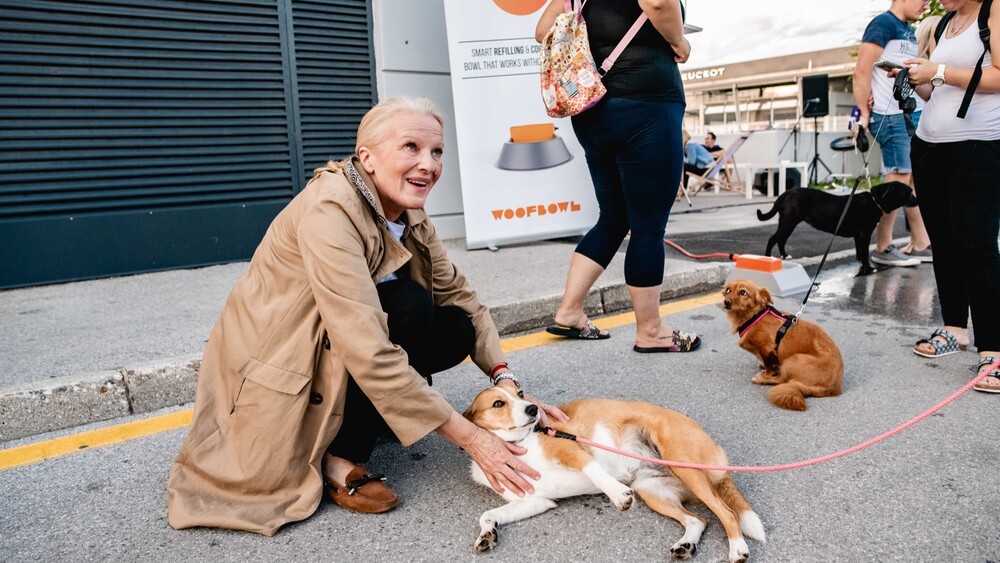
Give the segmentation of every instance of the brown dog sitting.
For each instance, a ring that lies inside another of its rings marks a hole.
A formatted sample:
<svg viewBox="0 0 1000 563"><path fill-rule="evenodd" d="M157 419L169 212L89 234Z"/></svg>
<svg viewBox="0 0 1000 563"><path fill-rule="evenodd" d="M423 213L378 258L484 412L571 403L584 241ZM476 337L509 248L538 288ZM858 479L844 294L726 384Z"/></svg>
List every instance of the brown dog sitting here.
<svg viewBox="0 0 1000 563"><path fill-rule="evenodd" d="M836 396L841 393L843 361L840 351L829 335L814 323L800 319L778 339L778 332L790 317L774 308L771 293L747 280L733 280L722 291L724 308L735 333L740 334L739 346L759 357L762 370L751 379L755 384L776 386L768 392L769 401L778 407L791 410L807 410L805 397L821 397Z"/></svg>

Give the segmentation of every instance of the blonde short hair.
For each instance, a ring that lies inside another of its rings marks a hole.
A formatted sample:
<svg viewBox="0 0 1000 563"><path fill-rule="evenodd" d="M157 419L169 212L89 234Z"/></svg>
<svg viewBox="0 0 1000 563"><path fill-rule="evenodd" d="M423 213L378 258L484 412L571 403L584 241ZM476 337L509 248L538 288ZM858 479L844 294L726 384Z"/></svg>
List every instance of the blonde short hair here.
<svg viewBox="0 0 1000 563"><path fill-rule="evenodd" d="M381 102L368 111L361 121L358 129L355 152L363 146L373 147L384 141L390 130L393 120L399 113L408 112L415 112L432 117L444 128L444 119L435 105L431 100L424 98L394 97Z"/></svg>
<svg viewBox="0 0 1000 563"><path fill-rule="evenodd" d="M915 32L918 47L917 52L917 57L922 58L929 59L936 43L934 39L934 32L942 16L936 15L932 15L921 21L917 26Z"/></svg>
<svg viewBox="0 0 1000 563"><path fill-rule="evenodd" d="M362 119L357 130L355 152L364 146L373 147L385 140L391 129L396 116L405 112L414 112L432 117L444 128L444 119L437 107L432 101L426 98L394 97L380 102L369 110ZM317 175L324 171L330 171L339 172L344 167L338 162L330 161L326 165L315 170L313 174Z"/></svg>

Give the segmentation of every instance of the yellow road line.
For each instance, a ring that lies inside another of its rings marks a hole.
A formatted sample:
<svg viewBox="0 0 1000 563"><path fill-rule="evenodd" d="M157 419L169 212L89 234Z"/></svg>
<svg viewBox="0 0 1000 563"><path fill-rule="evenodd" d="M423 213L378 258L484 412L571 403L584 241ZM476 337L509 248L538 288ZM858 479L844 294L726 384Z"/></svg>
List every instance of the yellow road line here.
<svg viewBox="0 0 1000 563"><path fill-rule="evenodd" d="M192 408L181 411L134 422L126 423L33 444L0 451L0 471L11 468L69 454L84 449L104 446L183 427L191 423L193 412Z"/></svg>
<svg viewBox="0 0 1000 563"><path fill-rule="evenodd" d="M192 423L193 409L187 409L169 414L80 433L35 444L0 450L0 471L70 454L85 449L105 446L184 427ZM522 336L504 339L502 345L504 352L514 352L561 341L563 338L540 331ZM664 304L659 309L661 315L669 315L720 302L719 293L707 295ZM595 325L602 329L609 329L635 323L632 311L595 320Z"/></svg>

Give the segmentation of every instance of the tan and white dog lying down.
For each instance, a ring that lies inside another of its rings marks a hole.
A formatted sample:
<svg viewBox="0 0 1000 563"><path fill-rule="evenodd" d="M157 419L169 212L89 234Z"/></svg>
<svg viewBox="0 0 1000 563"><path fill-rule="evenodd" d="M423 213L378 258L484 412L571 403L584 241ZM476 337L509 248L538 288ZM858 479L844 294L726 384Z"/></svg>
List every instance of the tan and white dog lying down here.
<svg viewBox="0 0 1000 563"><path fill-rule="evenodd" d="M683 508L683 501L697 499L705 503L724 525L729 542L729 562L746 562L750 549L742 533L764 543L765 533L759 517L751 508L727 472L667 467L637 460L587 446L571 440L553 437L534 431L539 417L537 406L498 387L491 387L480 393L463 416L507 441L513 442L529 450L521 459L541 474L541 478L533 483L534 493L521 498L507 490L503 495L509 504L483 513L480 519L481 532L474 545L479 553L493 548L498 540L498 526L540 514L556 506L555 499L581 495L604 493L621 510L629 509L633 501L633 490L654 511L679 521L685 533L670 549L674 558L686 559L694 555L707 521ZM709 465L728 465L726 454L698 424L686 416L648 403L598 399L575 401L560 407L570 418L569 422L552 423L555 429L646 457ZM472 463L472 478L489 488L489 484L478 465Z"/></svg>

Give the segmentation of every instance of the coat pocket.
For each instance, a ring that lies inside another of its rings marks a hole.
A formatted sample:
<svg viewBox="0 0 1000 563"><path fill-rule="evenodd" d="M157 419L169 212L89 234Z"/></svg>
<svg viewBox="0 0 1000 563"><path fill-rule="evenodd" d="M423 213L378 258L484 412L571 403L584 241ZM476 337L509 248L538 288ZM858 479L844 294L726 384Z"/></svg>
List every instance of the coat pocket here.
<svg viewBox="0 0 1000 563"><path fill-rule="evenodd" d="M309 377L274 366L270 365L255 359L250 359L240 370L241 375L246 379L269 389L290 395L297 395L310 381Z"/></svg>
<svg viewBox="0 0 1000 563"><path fill-rule="evenodd" d="M187 465L197 466L201 475L211 481L214 487L228 491L241 502L251 503L254 496L279 494L281 490L297 488L308 480L310 469L309 461L316 439L314 428L317 424L309 419L317 416L309 408L308 377L251 359L238 371L244 379L231 414L222 423L218 431L207 439L192 452Z"/></svg>

